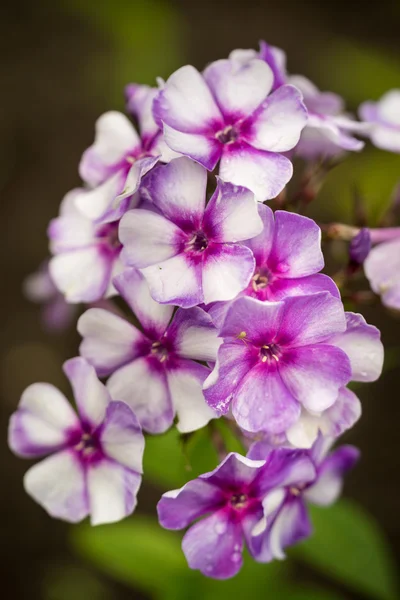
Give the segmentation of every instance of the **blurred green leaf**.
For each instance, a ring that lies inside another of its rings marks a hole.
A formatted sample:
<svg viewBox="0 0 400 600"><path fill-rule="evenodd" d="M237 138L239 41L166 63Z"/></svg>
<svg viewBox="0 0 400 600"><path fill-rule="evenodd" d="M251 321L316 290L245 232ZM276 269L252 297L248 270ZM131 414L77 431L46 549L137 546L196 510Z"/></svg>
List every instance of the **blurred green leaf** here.
<svg viewBox="0 0 400 600"><path fill-rule="evenodd" d="M235 423L224 418L220 418L220 419L213 421L214 426L220 433L225 445L227 452L236 452L245 455L246 451L243 445L239 439L235 434L231 427Z"/></svg>
<svg viewBox="0 0 400 600"><path fill-rule="evenodd" d="M330 508L312 507L311 511L314 528L314 533L309 540L292 550L292 554L333 578L353 589L366 594L370 597L383 600L394 600L397 596L397 586L395 570L390 550L384 535L374 519L357 504L346 500L342 500Z"/></svg>
<svg viewBox="0 0 400 600"><path fill-rule="evenodd" d="M78 554L91 562L104 572L115 579L153 594L157 597L162 598L168 581L180 577L182 572L187 569L186 562L181 549L179 534L161 529L156 520L142 516L116 524L97 527L82 525L72 530L72 544Z"/></svg>
<svg viewBox="0 0 400 600"><path fill-rule="evenodd" d="M346 600L346 597L341 594L336 593L329 591L316 588L304 588L297 589L299 588L288 588L284 596L285 600Z"/></svg>

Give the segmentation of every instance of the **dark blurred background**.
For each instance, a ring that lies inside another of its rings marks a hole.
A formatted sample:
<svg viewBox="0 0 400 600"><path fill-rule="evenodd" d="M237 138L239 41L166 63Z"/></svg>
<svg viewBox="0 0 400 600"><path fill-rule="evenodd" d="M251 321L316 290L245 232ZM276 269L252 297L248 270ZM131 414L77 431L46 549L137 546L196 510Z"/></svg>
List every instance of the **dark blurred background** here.
<svg viewBox="0 0 400 600"><path fill-rule="evenodd" d="M77 167L82 151L92 142L95 118L110 108L123 109L123 85L131 81L153 84L157 75L165 77L182 64L191 63L201 69L209 61L226 56L234 48L256 47L260 38L287 50L290 72L308 75L319 87L344 94L352 111L366 98L375 99L389 88L400 87L400 3L389 0L380 0L379 5L338 0L331 2L252 0L140 0L103 2L79 0L23 2L19 0L2 5L0 22L1 140L0 180L3 248L0 256L3 285L0 363L2 443L1 484L2 542L0 548L0 574L6 599L59 600L142 598L141 594L98 573L75 557L68 546L69 527L52 520L23 493L22 477L29 463L16 459L6 447L6 426L24 388L34 381L49 381L67 391L60 367L63 361L77 353L78 338L73 330L55 336L42 331L37 307L24 299L21 289L23 278L36 269L47 253L46 228L65 192L79 183ZM357 389L364 406L363 418L345 439L361 447L363 459L346 483L346 494L362 503L375 517L387 535L400 563L399 457L400 374L400 317L389 313L378 303L362 309L367 320L381 328L385 345L390 348L390 365L379 382ZM371 223L379 217L400 174L400 157L368 148L362 155L352 157L332 174L318 201L317 215L324 221L350 219L350 189L355 184L364 196ZM153 511L154 492L144 489L142 500L145 510Z"/></svg>

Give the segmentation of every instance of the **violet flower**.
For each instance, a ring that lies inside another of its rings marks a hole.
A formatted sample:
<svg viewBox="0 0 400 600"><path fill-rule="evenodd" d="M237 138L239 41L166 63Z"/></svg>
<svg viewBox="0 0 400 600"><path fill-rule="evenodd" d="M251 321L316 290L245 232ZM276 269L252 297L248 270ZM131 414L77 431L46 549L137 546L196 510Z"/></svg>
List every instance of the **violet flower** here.
<svg viewBox="0 0 400 600"><path fill-rule="evenodd" d="M368 101L363 103L359 109L360 118L365 122L368 127L367 132L372 142L376 147L396 153L400 153L400 89L394 89L387 92L376 102Z"/></svg>
<svg viewBox="0 0 400 600"><path fill-rule="evenodd" d="M66 195L61 205L59 217L51 221L48 228L48 235L50 239L50 247L53 257L49 263L49 269L52 280L58 289L69 303L92 302L116 293L111 283L112 279L122 268L120 260L121 245L118 238L118 221L114 222L97 224L78 210L75 203L79 190L73 190Z"/></svg>
<svg viewBox="0 0 400 600"><path fill-rule="evenodd" d="M382 369L383 353L378 330L366 324L361 315L345 315L341 301L327 292L320 292L315 294L286 298L279 302L262 302L254 298L244 297L237 299L230 308L220 332L223 342L219 349L216 366L204 385L204 393L209 406L224 414L232 405L232 413L239 426L250 432L262 431L273 434L285 433L298 422L303 410L319 414L331 407L338 398L339 390L351 380L372 381L378 377Z"/></svg>
<svg viewBox="0 0 400 600"><path fill-rule="evenodd" d="M25 489L51 516L73 522L80 521L90 514L92 525L117 521L132 513L136 505L136 496L141 483L142 463L144 440L135 415L125 403L113 400L104 385L98 381L93 368L82 358L74 358L64 363L64 371L71 383L79 413L79 418L63 394L52 385L44 383L36 383L28 387L23 394L18 410L11 417L9 428L9 446L19 456L30 458L53 454L28 470L24 478Z"/></svg>
<svg viewBox="0 0 400 600"><path fill-rule="evenodd" d="M220 341L210 318L201 308L179 309L170 323L174 307L157 304L150 296L146 282L138 271L129 269L115 279L115 285L138 319L143 329L143 333L123 318L102 309L89 309L79 318L78 329L83 338L79 351L95 368L100 377L111 375L106 385L112 396L121 399L132 407L142 427L150 433L159 433L169 429L176 414L179 420L177 426L181 432L188 432L202 427L217 415L206 404L202 391L202 384L210 372L208 368L194 361L214 361Z"/></svg>
<svg viewBox="0 0 400 600"><path fill-rule="evenodd" d="M263 518L263 500L276 487L290 487L300 482L312 482L315 478L315 469L311 460L304 452L279 449L270 453L266 460L254 461L235 453L230 453L215 470L189 482L180 489L164 493L157 507L160 524L165 528L174 530L185 528L200 517L204 517L189 528L183 539L182 548L190 568L200 570L204 575L218 579L227 579L237 574L243 563L242 553L245 542L256 560L259 558L253 552L251 541L253 528Z"/></svg>
<svg viewBox="0 0 400 600"><path fill-rule="evenodd" d="M191 65L182 67L169 77L154 102L153 111L156 121L162 126L166 143L174 150L197 161L209 170L213 170L221 159L219 172L222 180L251 189L258 200L263 201L277 196L291 178L293 170L291 162L282 153L292 149L298 142L301 131L307 122L307 113L298 90L292 86L286 84L269 96L274 80L273 73L265 62L256 58L243 63L235 59L219 60L210 64L202 75Z"/></svg>
<svg viewBox="0 0 400 600"><path fill-rule="evenodd" d="M258 213L253 194L248 190L219 180L216 190L206 207L207 171L200 165L184 157L175 159L165 166L159 166L149 174L143 187L158 212L141 209L129 210L121 220L119 235L124 248L122 257L125 263L141 269L148 283L152 297L158 302L172 304L187 308L203 303L232 299L249 284L255 265L254 257L250 249L239 242L255 236L261 232L263 225Z"/></svg>
<svg viewBox="0 0 400 600"><path fill-rule="evenodd" d="M364 270L373 291L381 296L382 303L389 308L400 310L400 228L380 229L380 239L387 233L387 239L390 241L385 241L379 244L371 250L364 263ZM373 241L378 241L376 234L379 230L369 230Z"/></svg>
<svg viewBox="0 0 400 600"><path fill-rule="evenodd" d="M279 210L274 213L270 208L262 204L258 204L258 210L264 226L263 231L257 236L245 242L253 253L256 265L250 282L246 289L240 292L239 296L250 296L263 301L278 301L288 296L295 296L309 294L321 291L328 291L336 297L340 296L337 287L331 278L318 272L324 267L324 260L321 248L321 230L313 220L300 215ZM207 309L217 327L221 326L231 303L227 302L218 302L213 304Z"/></svg>

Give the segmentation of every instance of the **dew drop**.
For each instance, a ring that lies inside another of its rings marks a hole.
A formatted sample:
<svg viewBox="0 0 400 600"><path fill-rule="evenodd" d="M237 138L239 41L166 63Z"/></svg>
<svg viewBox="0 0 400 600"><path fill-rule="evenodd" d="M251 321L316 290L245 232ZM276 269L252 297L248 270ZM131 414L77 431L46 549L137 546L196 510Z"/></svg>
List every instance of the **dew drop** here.
<svg viewBox="0 0 400 600"><path fill-rule="evenodd" d="M231 557L232 561L236 563L240 561L241 559L241 554L238 552L234 552Z"/></svg>
<svg viewBox="0 0 400 600"><path fill-rule="evenodd" d="M235 544L234 546L234 550L235 552L239 552L241 548L240 545L241 544Z"/></svg>
<svg viewBox="0 0 400 600"><path fill-rule="evenodd" d="M214 528L215 532L219 535L221 535L225 533L227 528L226 524L222 522L218 522L215 526Z"/></svg>

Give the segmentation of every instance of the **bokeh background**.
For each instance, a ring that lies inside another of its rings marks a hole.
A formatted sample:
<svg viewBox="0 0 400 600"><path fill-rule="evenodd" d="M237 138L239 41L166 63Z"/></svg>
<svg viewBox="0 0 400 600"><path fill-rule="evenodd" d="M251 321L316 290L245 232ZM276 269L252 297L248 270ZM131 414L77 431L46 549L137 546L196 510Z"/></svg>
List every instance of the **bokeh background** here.
<svg viewBox="0 0 400 600"><path fill-rule="evenodd" d="M37 600L122 600L126 598L195 598L195 591L181 590L181 563L168 563L170 551L165 536L152 538L151 518L160 491L169 488L164 477L175 457L164 453L153 482L143 487L140 510L148 515L131 533L112 530L109 538L98 537L83 543L84 534L51 519L22 492L22 476L29 464L12 456L6 445L6 426L24 388L34 381L49 381L68 392L60 368L63 361L77 353L78 338L73 330L53 336L41 330L39 308L24 299L21 289L23 278L36 269L47 253L46 227L65 192L79 184L77 165L83 150L92 142L94 120L108 108L123 109L123 86L130 81L154 84L157 76L165 77L182 64L190 63L200 68L213 59L225 57L233 48L256 47L260 38L287 50L290 72L308 75L321 88L344 94L352 111L365 99L376 99L389 88L400 87L400 4L392 0L380 0L379 6L342 0L331 2L252 0L112 0L69 0L54 2L16 0L3 5L0 23L0 76L1 86L0 137L0 173L2 241L0 264L3 284L1 322L0 374L2 441L1 466L1 533L0 560L1 586L6 598ZM381 328L385 345L389 348L384 375L379 382L357 389L364 406L363 418L345 439L361 447L363 460L346 481L345 496L360 503L374 519L369 525L374 543L356 528L340 549L354 561L352 548L365 551L361 571L386 560L396 572L400 561L399 450L400 394L400 319L376 302L361 308L368 321ZM352 219L352 199L355 188L364 201L370 225L376 223L388 204L390 193L400 177L400 157L368 147L364 154L353 156L330 174L311 213L324 222ZM306 582L331 592L317 598L395 598L395 591L362 590L315 568L294 556L288 568L296 586ZM247 577L256 583L254 598L284 598L282 593L273 594L275 566L262 566ZM160 574L165 585L165 595L143 579L140 569ZM201 598L222 597L224 589L237 596L241 588L221 586L202 592ZM321 552L329 552L329 538L322 540ZM120 560L112 556L112 548L124 550ZM312 594L299 592L298 598L311 599Z"/></svg>

